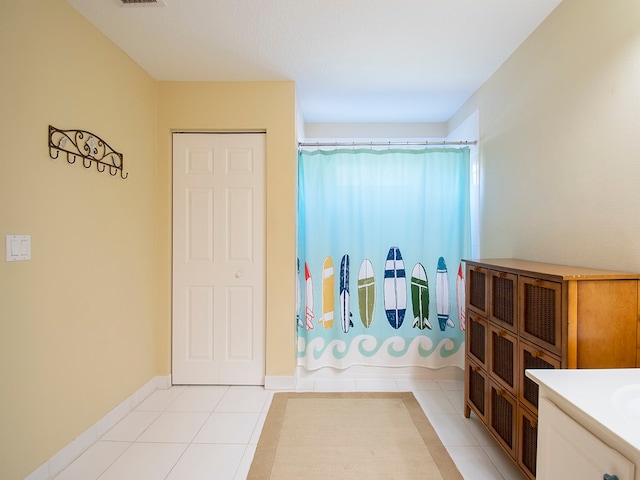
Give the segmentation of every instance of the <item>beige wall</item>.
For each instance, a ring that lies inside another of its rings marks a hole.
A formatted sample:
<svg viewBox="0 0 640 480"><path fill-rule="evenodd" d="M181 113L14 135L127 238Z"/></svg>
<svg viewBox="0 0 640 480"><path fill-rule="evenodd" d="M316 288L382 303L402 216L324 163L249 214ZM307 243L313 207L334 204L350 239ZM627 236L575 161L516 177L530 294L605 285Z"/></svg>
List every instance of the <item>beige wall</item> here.
<svg viewBox="0 0 640 480"><path fill-rule="evenodd" d="M266 374L270 376L292 376L295 368L295 214L296 200L295 193L297 160L296 153L296 107L295 86L292 82L202 83L176 82L159 82L158 138L160 205L159 214L159 233L160 247L158 255L160 285L160 324L158 340L158 363L163 374L170 373L171 328L171 131L267 131L266 208L267 231L266 236L267 291L266 332Z"/></svg>
<svg viewBox="0 0 640 480"><path fill-rule="evenodd" d="M0 3L0 244L3 257L0 262L0 477L4 480L23 478L157 374L156 361L156 256L156 145L157 83L95 29L64 0L33 0ZM47 132L49 124L66 129L86 129L99 135L124 155L124 165L130 176L125 180L48 157ZM32 261L7 263L3 258L6 234L31 234Z"/></svg>
<svg viewBox="0 0 640 480"><path fill-rule="evenodd" d="M640 271L640 59L640 3L635 0L564 0L550 16L450 121L451 130L478 108L480 113L481 211L481 257L511 256L535 260L636 271Z"/></svg>

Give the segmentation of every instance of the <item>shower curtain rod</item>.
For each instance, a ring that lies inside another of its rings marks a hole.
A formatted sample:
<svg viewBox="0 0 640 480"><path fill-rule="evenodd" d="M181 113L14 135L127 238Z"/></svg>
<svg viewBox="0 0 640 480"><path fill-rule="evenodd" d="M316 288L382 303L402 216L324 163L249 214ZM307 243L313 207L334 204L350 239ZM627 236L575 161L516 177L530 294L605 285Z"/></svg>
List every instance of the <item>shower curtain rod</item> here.
<svg viewBox="0 0 640 480"><path fill-rule="evenodd" d="M390 146L462 146L477 145L477 141L438 141L432 142L428 141L416 142L375 142L299 142L297 147L350 147L359 146L370 147L377 146L381 147Z"/></svg>

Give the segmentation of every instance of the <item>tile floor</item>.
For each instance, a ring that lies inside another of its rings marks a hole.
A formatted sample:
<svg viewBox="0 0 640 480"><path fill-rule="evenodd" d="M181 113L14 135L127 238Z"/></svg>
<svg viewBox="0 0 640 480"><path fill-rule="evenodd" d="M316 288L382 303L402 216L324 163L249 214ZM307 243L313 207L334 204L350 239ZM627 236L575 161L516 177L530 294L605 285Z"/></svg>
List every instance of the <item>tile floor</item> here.
<svg viewBox="0 0 640 480"><path fill-rule="evenodd" d="M175 386L167 390L156 390L54 479L57 480L200 480L242 480L246 478L273 393L260 387L224 386ZM465 419L463 415L463 383L458 381L411 380L401 381L300 379L297 386L299 391L412 391L466 480L520 480L524 478L512 462L502 451L476 417Z"/></svg>

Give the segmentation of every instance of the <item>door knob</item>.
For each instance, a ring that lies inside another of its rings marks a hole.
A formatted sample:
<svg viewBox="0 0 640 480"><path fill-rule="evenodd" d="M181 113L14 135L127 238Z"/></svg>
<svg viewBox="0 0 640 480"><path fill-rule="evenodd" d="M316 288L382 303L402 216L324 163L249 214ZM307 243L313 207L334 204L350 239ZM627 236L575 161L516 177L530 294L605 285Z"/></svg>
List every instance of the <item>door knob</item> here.
<svg viewBox="0 0 640 480"><path fill-rule="evenodd" d="M241 278L242 276L242 271L238 271L235 273L235 277L237 278Z"/></svg>

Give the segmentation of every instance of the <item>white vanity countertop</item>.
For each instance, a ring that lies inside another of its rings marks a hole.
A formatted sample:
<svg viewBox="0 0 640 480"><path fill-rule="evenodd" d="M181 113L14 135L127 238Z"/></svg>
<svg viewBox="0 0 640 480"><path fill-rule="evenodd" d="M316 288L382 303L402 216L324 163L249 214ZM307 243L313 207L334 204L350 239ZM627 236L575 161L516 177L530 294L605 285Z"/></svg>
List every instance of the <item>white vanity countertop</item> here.
<svg viewBox="0 0 640 480"><path fill-rule="evenodd" d="M527 370L525 374L543 388L547 388L577 407L587 415L634 448L640 451L640 368L631 368L627 369L587 369Z"/></svg>

